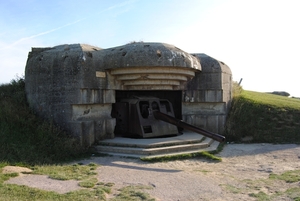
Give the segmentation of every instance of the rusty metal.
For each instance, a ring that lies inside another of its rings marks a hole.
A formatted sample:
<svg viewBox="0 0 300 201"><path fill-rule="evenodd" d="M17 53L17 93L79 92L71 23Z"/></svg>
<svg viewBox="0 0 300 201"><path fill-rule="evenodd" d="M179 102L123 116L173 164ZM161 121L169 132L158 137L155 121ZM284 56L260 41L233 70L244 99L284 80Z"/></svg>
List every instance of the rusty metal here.
<svg viewBox="0 0 300 201"><path fill-rule="evenodd" d="M220 142L224 142L225 141L225 137L219 134L214 133L194 126L186 123L173 117L166 114L162 113L158 111L153 111L153 114L155 118L169 123L185 129L201 134L205 136L213 139Z"/></svg>

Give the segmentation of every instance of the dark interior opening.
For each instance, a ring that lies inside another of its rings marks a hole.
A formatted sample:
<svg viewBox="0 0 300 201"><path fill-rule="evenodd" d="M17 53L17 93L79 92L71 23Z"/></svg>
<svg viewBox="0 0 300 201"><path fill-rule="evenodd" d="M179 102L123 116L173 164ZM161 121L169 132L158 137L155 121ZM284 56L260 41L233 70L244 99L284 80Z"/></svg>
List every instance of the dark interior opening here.
<svg viewBox="0 0 300 201"><path fill-rule="evenodd" d="M145 91L139 90L116 90L116 102L120 102L121 99L127 98L131 98L135 96L147 96L156 97L160 99L166 99L170 101L172 103L174 112L175 118L182 120L182 91L178 90L171 90L173 91L167 90L143 90Z"/></svg>

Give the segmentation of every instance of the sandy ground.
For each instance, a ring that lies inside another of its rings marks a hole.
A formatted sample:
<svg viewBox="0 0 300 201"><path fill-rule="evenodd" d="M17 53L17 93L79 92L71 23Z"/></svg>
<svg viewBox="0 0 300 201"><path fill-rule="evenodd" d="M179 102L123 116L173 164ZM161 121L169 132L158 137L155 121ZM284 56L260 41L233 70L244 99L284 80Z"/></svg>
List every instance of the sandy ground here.
<svg viewBox="0 0 300 201"><path fill-rule="evenodd" d="M142 185L152 187L147 192L157 200L167 201L220 200L256 200L248 195L251 193L257 193L261 191L267 194L271 195L277 192L284 192L287 188L300 187L300 182L291 184L284 182L263 182L269 177L270 173L279 174L289 170L300 170L300 146L292 144L279 145L263 144L229 144L224 147L223 151L217 155L222 158L222 162L217 162L207 161L203 159L193 159L154 163L148 163L134 159L115 157L95 157L85 160L77 161L86 164L92 162L102 165L97 169L98 175L98 181L106 183L110 182L115 184L114 191L124 186L133 185ZM7 183L13 183L63 193L79 189L77 181L60 181L52 180L44 176L26 174L15 178L10 179ZM284 195L274 200L292 200Z"/></svg>

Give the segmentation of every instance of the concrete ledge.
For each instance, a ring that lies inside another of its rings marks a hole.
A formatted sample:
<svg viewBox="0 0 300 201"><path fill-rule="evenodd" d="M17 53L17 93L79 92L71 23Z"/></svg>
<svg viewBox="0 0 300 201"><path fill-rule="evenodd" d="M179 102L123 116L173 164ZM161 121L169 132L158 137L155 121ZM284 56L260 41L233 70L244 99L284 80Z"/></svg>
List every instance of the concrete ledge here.
<svg viewBox="0 0 300 201"><path fill-rule="evenodd" d="M209 138L207 138L199 134L191 132L187 132L179 136L167 137L163 138L141 139L137 139L117 137L113 139L100 141L100 145L95 146L96 152L110 155L114 155L130 157L138 158L153 157L159 157L169 155L177 155L191 153L195 153L208 150L211 151L216 149L219 143Z"/></svg>

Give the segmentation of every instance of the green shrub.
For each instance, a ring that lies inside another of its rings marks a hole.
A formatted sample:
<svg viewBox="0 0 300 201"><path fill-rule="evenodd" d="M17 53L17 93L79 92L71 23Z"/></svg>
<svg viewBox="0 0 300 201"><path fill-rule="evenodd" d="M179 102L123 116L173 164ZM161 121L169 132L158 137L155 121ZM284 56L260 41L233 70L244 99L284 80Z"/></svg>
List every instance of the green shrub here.
<svg viewBox="0 0 300 201"><path fill-rule="evenodd" d="M243 89L242 86L240 86L237 82L233 82L233 97L237 97L238 96L242 93Z"/></svg>

